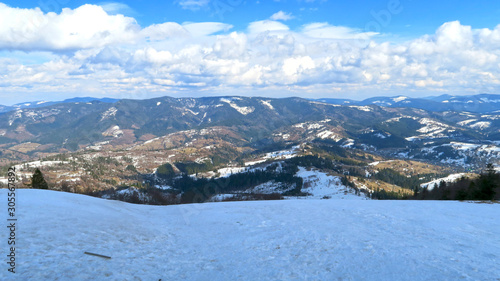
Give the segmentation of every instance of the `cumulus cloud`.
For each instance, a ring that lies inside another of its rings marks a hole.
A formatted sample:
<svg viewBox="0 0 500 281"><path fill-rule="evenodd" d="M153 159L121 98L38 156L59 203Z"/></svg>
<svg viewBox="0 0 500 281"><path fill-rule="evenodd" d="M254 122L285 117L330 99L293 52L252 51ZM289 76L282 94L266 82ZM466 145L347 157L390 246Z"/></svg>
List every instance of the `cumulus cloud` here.
<svg viewBox="0 0 500 281"><path fill-rule="evenodd" d="M14 9L0 3L0 49L14 51L0 58L0 85L5 92L34 93L82 93L121 96L125 93L133 94L135 98L147 98L151 92L157 95L208 94L247 94L285 93L289 95L310 96L340 95L344 93L395 94L491 92L500 90L500 25L492 29L475 29L457 21L444 23L435 32L403 43L382 42L376 34L326 23L308 23L295 30L278 20L266 20L249 23L245 30L235 32L231 25L216 22L186 23L167 22L140 28L133 18L120 15L109 15L101 6L85 5L74 10L66 9L59 14L45 14L38 9ZM16 51L42 50L39 61L26 55L13 56Z"/></svg>
<svg viewBox="0 0 500 281"><path fill-rule="evenodd" d="M192 36L197 37L209 35L223 31L227 31L231 29L233 26L228 24L216 22L202 22L200 23L187 23L183 24L183 26Z"/></svg>
<svg viewBox="0 0 500 281"><path fill-rule="evenodd" d="M131 15L135 14L135 12L132 8L127 5L123 3L113 2L106 2L99 5L109 14L112 15L120 14L127 15Z"/></svg>
<svg viewBox="0 0 500 281"><path fill-rule="evenodd" d="M165 40L174 38L197 37L205 36L220 32L226 32L233 27L228 24L213 22L189 23L180 24L172 22L152 25L142 29L133 18L124 16L120 14L114 15L108 14L106 10L113 10L123 8L121 4L114 3L104 4L100 6L87 4L73 10L65 8L60 14L50 13L45 14L39 9L26 9L12 8L0 2L0 49L20 50L31 51L37 50L56 51L63 51L105 47L111 45L141 43L144 39L155 41Z"/></svg>
<svg viewBox="0 0 500 281"><path fill-rule="evenodd" d="M286 13L282 11L278 11L280 12L277 12L270 17L270 20L276 21L280 20L285 21L290 20L294 18L291 13Z"/></svg>
<svg viewBox="0 0 500 281"><path fill-rule="evenodd" d="M167 22L160 24L154 24L143 29L140 32L143 37L148 40L158 41L165 40L172 38L181 38L189 36L189 31L185 29L182 25L172 22Z"/></svg>
<svg viewBox="0 0 500 281"><path fill-rule="evenodd" d="M133 42L139 29L135 19L121 15L108 15L101 6L91 5L84 5L73 10L65 8L60 14L51 13L45 14L38 8L34 9L25 9L11 8L0 2L0 48L5 49L40 50L64 50L86 48L101 47L111 43Z"/></svg>
<svg viewBox="0 0 500 281"><path fill-rule="evenodd" d="M286 76L291 77L291 81L296 82L299 75L300 74L308 70L313 69L315 68L315 64L311 57L307 56L303 56L301 57L294 57L285 59L283 63L282 69Z"/></svg>

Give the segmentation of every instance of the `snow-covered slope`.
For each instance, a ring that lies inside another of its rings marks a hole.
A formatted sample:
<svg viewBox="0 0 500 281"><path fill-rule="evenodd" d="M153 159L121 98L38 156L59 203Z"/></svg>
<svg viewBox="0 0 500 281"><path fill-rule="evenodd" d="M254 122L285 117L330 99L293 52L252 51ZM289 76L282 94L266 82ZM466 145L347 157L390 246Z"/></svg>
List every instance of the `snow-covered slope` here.
<svg viewBox="0 0 500 281"><path fill-rule="evenodd" d="M299 171L297 172L296 176L303 178L304 186L300 191L311 194L305 198L326 199L342 199L357 200L370 199L363 193L359 194L361 195L356 195L354 189L347 187L342 185L340 177L328 175L327 173L323 172L313 169L308 170L302 167L299 167Z"/></svg>
<svg viewBox="0 0 500 281"><path fill-rule="evenodd" d="M42 190L18 190L18 225L16 246L17 274L11 275L3 262L0 280L246 280L496 280L500 275L500 226L497 222L500 211L500 204L481 204L457 202L416 201L336 200L297 200L212 203L170 206L143 206L66 193ZM85 251L112 256L108 259L85 255ZM7 241L7 230L0 230L0 241ZM0 193L6 199L7 192L4 188ZM0 219L6 222L6 209ZM4 259L7 246L1 246Z"/></svg>
<svg viewBox="0 0 500 281"><path fill-rule="evenodd" d="M462 177L468 175L465 173L458 173L456 174L451 174L446 177L441 178L425 183L420 184L421 187L424 188L428 188L426 189L431 190L433 189L435 185L439 185L442 181L446 183L454 182L461 178Z"/></svg>

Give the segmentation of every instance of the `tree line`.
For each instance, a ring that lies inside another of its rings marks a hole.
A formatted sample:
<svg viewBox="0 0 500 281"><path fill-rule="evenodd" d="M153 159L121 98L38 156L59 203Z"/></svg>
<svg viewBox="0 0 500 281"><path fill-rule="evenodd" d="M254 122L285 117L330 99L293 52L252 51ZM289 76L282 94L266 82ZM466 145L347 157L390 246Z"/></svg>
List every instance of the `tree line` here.
<svg viewBox="0 0 500 281"><path fill-rule="evenodd" d="M427 188L423 188L418 192L415 195L412 199L433 200L496 200L500 199L500 174L496 172L492 164L488 164L484 172L482 173L475 179L463 177L456 181L447 183L443 181L436 185L430 190Z"/></svg>

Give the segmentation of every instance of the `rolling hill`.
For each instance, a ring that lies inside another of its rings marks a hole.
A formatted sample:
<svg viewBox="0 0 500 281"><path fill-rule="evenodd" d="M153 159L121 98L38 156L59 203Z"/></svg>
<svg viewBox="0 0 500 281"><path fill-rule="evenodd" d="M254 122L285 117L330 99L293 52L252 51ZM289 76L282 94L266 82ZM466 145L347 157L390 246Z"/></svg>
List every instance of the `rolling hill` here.
<svg viewBox="0 0 500 281"><path fill-rule="evenodd" d="M0 159L2 172L12 165L17 165L21 184L27 187L36 166L42 168L52 188L136 202L152 203L149 197L127 198L124 190L146 190L152 197L159 192L148 188L161 187L161 193L167 193L169 199L158 199L155 203L203 202L226 197L241 198L241 192L252 198L291 196L318 197L321 188L311 189L312 181L300 176L301 169L314 169L328 177L325 197L352 193L374 198L398 198L407 197L418 191L422 184L457 173L480 173L488 163L498 164L500 153L500 115L496 113L485 114L462 111L428 111L416 108L405 108L374 105L338 105L298 98L226 97L186 98L161 97L147 100L122 100L111 102L80 100L76 102L59 103L43 107L18 109L0 115ZM220 179L225 172L260 171L258 175L248 173L232 177L230 184ZM394 166L382 168L372 163L395 160ZM207 184L216 186L217 190L198 191ZM256 192L265 194L247 195ZM196 199L196 194L204 194ZM317 176L319 182L323 176Z"/></svg>
<svg viewBox="0 0 500 281"><path fill-rule="evenodd" d="M224 144L231 147L235 154L245 151L261 149L279 143L301 143L328 139L342 145L365 150L389 157L415 159L476 169L498 157L500 136L500 115L495 113L486 114L461 111L430 111L414 108L397 108L374 105L336 105L297 98L273 99L249 97L176 98L164 97L146 100L120 100L113 103L98 101L61 103L39 108L19 109L0 115L0 150L3 162L15 160L25 161L33 158L88 149L134 149L167 149L185 144L209 143Z"/></svg>
<svg viewBox="0 0 500 281"><path fill-rule="evenodd" d="M457 280L495 280L500 274L497 262L500 257L499 225L495 223L500 205L459 202L400 201L302 200L214 203L171 206L143 206L67 193L43 190L18 190L18 224L16 250L17 271L15 275L5 270L0 271L0 280L247 280ZM86 251L112 257L108 259L84 254ZM0 231L0 238L6 242L8 231ZM0 194L6 198L6 189L1 189Z"/></svg>

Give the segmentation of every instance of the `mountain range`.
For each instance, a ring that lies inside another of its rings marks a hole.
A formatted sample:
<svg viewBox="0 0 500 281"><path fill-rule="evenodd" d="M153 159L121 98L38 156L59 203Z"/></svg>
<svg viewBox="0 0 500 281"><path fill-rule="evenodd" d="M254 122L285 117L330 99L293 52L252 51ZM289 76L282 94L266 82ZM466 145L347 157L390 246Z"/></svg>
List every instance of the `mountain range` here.
<svg viewBox="0 0 500 281"><path fill-rule="evenodd" d="M312 99L310 100L341 105L375 105L391 107L416 108L432 111L466 111L480 113L484 113L500 111L500 95L486 94L455 96L446 94L446 95L424 97L418 98L411 98L403 95L392 97L374 97L359 101L350 99L328 98ZM20 103L9 106L4 105L0 105L0 113L7 112L18 109L43 107L63 103L89 102L96 101L100 101L106 103L115 103L120 99L108 98L80 97L76 97L59 101L37 101Z"/></svg>
<svg viewBox="0 0 500 281"><path fill-rule="evenodd" d="M331 99L327 98L317 99L319 101L333 104L346 105L358 105L362 106L367 105L376 105L390 107L415 108L423 109L429 111L465 111L477 113L492 113L500 110L500 95L482 94L477 95L461 96L446 95L417 98L412 98L404 96L390 97L375 97L366 99L361 101L357 101L348 99Z"/></svg>
<svg viewBox="0 0 500 281"><path fill-rule="evenodd" d="M15 104L10 106L4 105L0 105L0 114L3 113L19 109L24 109L44 107L57 104L64 103L87 102L95 101L99 101L107 103L113 103L119 100L118 99L106 98L83 97L76 97L74 98L66 99L62 101L36 101L20 103Z"/></svg>
<svg viewBox="0 0 500 281"><path fill-rule="evenodd" d="M265 149L269 147L281 147L322 140L327 140L341 147L357 149L383 156L427 161L469 169L481 168L486 162L494 161L500 152L500 113L494 113L500 109L500 95L479 95L470 97L459 97L443 96L424 99L412 99L404 97L374 98L360 102L327 99L313 100L298 98L224 97L187 98L162 97L144 100L123 100L81 98L52 103L32 103L0 115L0 149L2 162L21 161L62 153L91 150L169 150L190 147L196 150L193 155L209 146L219 147L224 146L229 158L236 158L240 155Z"/></svg>

